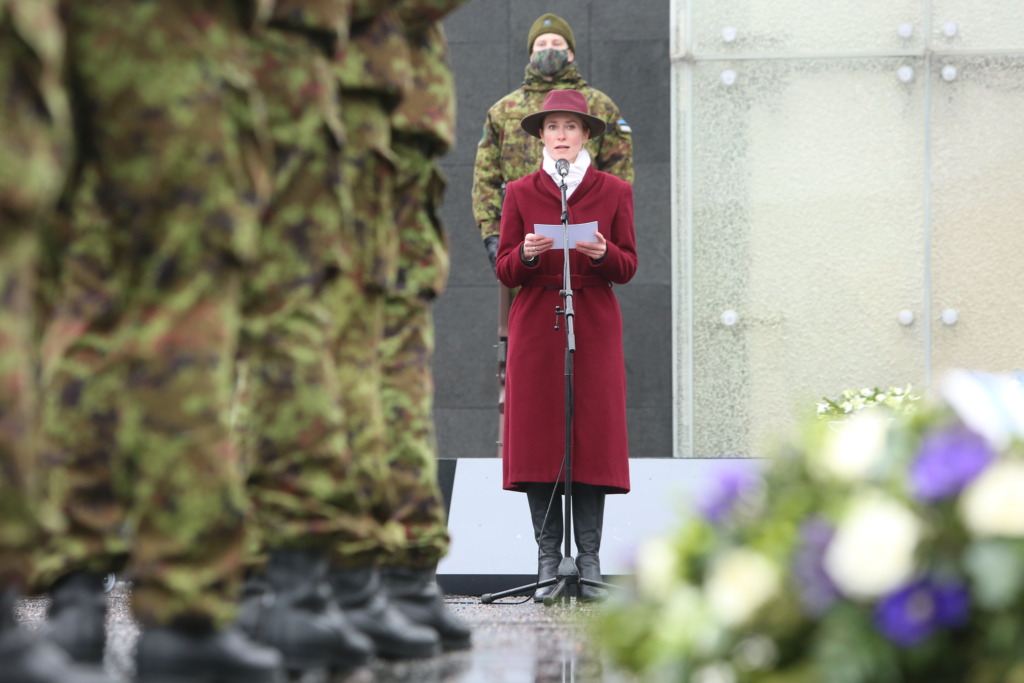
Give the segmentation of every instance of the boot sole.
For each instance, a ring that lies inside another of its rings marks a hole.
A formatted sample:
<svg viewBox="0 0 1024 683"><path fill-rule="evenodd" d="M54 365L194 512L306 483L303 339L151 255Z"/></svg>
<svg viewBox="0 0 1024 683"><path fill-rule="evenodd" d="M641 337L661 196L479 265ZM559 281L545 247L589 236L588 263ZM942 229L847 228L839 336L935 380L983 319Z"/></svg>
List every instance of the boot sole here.
<svg viewBox="0 0 1024 683"><path fill-rule="evenodd" d="M284 666L286 670L293 673L306 671L327 670L342 672L349 672L368 665L372 662L373 656L368 654L358 659L342 660L334 658L290 656L284 654Z"/></svg>
<svg viewBox="0 0 1024 683"><path fill-rule="evenodd" d="M102 666L104 661L104 650L101 649L98 653L95 649L81 649L77 650L61 646L71 659L77 663L87 665L98 666Z"/></svg>
<svg viewBox="0 0 1024 683"><path fill-rule="evenodd" d="M441 654L442 650L440 642L411 645L396 645L393 649L388 647L382 646L378 643L378 648L377 653L380 658L390 660L413 659L428 658Z"/></svg>
<svg viewBox="0 0 1024 683"><path fill-rule="evenodd" d="M264 672L254 671L238 672L230 674L213 675L207 671L200 671L188 673L151 672L136 674L135 683L287 683L287 674L283 671L273 670Z"/></svg>
<svg viewBox="0 0 1024 683"><path fill-rule="evenodd" d="M446 652L467 650L472 649L472 641L470 637L465 639L452 639L442 640L442 650Z"/></svg>

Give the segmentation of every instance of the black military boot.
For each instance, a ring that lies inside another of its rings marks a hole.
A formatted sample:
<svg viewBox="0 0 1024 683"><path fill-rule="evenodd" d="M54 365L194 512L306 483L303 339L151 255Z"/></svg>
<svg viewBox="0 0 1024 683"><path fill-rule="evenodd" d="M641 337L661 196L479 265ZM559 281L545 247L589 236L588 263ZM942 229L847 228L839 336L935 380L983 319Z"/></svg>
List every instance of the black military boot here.
<svg viewBox="0 0 1024 683"><path fill-rule="evenodd" d="M574 484L572 490L573 520L577 552L576 563L581 579L603 582L600 566L599 555L603 526L605 494L599 487L583 484ZM580 600L585 602L605 600L609 595L606 589L580 583Z"/></svg>
<svg viewBox="0 0 1024 683"><path fill-rule="evenodd" d="M241 629L234 627L218 630L206 623L176 623L171 625L144 628L139 638L136 654L136 679L138 683L250 683L283 683L286 679L282 655L277 650L251 640Z"/></svg>
<svg viewBox="0 0 1024 683"><path fill-rule="evenodd" d="M83 663L102 664L106 642L107 596L105 590L105 575L91 572L76 571L63 576L55 582L50 592L52 600L48 613L49 620L46 633L51 640L61 647L75 660Z"/></svg>
<svg viewBox="0 0 1024 683"><path fill-rule="evenodd" d="M372 641L352 625L333 601L327 579L327 559L322 553L314 550L284 549L271 552L265 575L246 580L239 625L255 640L281 651L287 670L302 670L327 668L349 670L365 665L372 659L374 648Z"/></svg>
<svg viewBox="0 0 1024 683"><path fill-rule="evenodd" d="M381 571L383 583L391 602L407 617L415 623L430 627L437 632L440 637L442 648L447 651L469 649L471 645L471 630L465 623L450 612L445 605L443 593L436 579L436 568L424 570L420 570L396 567L384 567Z"/></svg>
<svg viewBox="0 0 1024 683"><path fill-rule="evenodd" d="M18 625L14 615L16 592L9 589L0 592L0 683L113 683L113 679L105 675L99 667L86 667L75 664L64 650L38 632L34 633Z"/></svg>
<svg viewBox="0 0 1024 683"><path fill-rule="evenodd" d="M553 485L529 485L526 490L538 551L538 582L556 578L559 565L562 559L563 529L562 506L561 495L556 493L549 512L548 507L553 489ZM536 589L533 598L534 602L541 602L554 591L555 584Z"/></svg>
<svg viewBox="0 0 1024 683"><path fill-rule="evenodd" d="M334 570L329 573L330 583L336 600L351 623L373 641L377 653L381 658L397 659L429 657L441 653L441 646L439 634L431 628L414 623L393 604L384 589L379 573L376 568L368 566L354 569Z"/></svg>

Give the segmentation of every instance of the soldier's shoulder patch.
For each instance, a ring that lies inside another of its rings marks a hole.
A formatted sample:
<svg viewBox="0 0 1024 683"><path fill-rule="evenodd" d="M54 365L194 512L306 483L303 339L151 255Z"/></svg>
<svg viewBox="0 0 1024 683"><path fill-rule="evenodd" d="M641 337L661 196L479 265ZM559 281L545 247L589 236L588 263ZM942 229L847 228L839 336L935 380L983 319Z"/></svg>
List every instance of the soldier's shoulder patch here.
<svg viewBox="0 0 1024 683"><path fill-rule="evenodd" d="M620 132L627 134L631 134L632 131L630 126L625 119L619 119L617 120L616 124Z"/></svg>

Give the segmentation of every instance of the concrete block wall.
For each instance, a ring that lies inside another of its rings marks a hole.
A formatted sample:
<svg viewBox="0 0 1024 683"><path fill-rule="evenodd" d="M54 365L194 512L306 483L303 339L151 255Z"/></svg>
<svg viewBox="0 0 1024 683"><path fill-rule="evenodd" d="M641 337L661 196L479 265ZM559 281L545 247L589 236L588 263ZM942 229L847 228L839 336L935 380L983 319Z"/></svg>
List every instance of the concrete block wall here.
<svg viewBox="0 0 1024 683"><path fill-rule="evenodd" d="M631 457L672 457L672 391L670 231L671 215L669 0L550 0L472 0L445 20L458 94L458 141L441 165L449 183L442 215L451 240L452 270L448 290L436 303L435 408L440 458L496 457L497 453L497 397L496 358L498 289L471 212L472 167L487 107L520 85L528 59L526 40L532 22L544 12L554 12L569 22L577 40L576 56L585 79L611 96L633 128L636 178L634 197L640 268L632 283L616 289L624 317L628 396L627 401Z"/></svg>

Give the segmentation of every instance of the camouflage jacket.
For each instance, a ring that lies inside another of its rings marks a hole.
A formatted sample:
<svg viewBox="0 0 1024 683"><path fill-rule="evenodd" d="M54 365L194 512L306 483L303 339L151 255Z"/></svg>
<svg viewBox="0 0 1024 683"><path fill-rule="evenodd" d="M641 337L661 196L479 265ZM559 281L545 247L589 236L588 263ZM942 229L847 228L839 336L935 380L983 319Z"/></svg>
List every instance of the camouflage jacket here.
<svg viewBox="0 0 1024 683"><path fill-rule="evenodd" d="M604 135L587 143L586 147L597 169L610 173L632 183L634 176L631 130L613 101L604 93L589 86L574 63L562 74L551 81L545 80L527 66L525 81L519 89L503 97L488 110L476 156L472 192L473 215L483 237L498 236L504 184L538 170L541 164L543 144L520 128L520 121L526 115L541 110L546 94L553 89L578 89L586 96L591 114L606 121L609 125Z"/></svg>
<svg viewBox="0 0 1024 683"><path fill-rule="evenodd" d="M34 225L39 213L53 206L62 188L72 150L70 109L62 81L65 45L63 28L52 0L0 0L0 90L5 94L0 109L0 243L14 233L15 229ZM13 217L15 225L7 224Z"/></svg>

